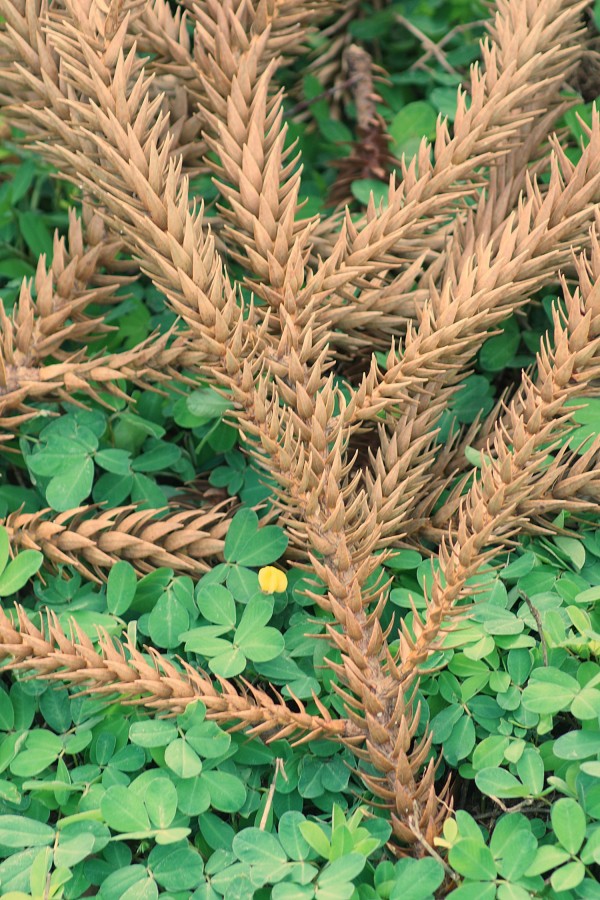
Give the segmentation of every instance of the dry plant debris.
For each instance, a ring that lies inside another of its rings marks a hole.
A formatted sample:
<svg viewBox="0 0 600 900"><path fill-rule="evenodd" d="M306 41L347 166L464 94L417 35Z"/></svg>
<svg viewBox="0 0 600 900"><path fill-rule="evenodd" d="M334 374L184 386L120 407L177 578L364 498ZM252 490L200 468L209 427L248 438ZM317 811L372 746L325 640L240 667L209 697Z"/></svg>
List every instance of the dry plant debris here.
<svg viewBox="0 0 600 900"><path fill-rule="evenodd" d="M572 423L570 401L594 393L600 371L600 254L597 213L600 200L600 120L596 113L580 161L572 163L552 131L568 104L562 88L581 61L584 3L567 0L498 0L468 88L459 92L453 129L440 118L435 140L398 165L384 204L370 203L363 216L303 217L300 161L288 140L278 72L289 59L307 54L306 36L338 8L326 0L189 0L176 14L165 0L1 0L0 69L2 113L84 195L83 220L72 217L68 243L57 239L51 266L41 258L34 286L26 282L11 317L1 312L0 425L8 442L40 404L121 392L120 380L159 387L166 380L202 377L234 400L230 418L238 425L246 450L275 480L277 513L290 538L290 557L327 588L309 594L328 614L327 636L342 660L331 664L347 714L336 721L315 697L315 713L247 683L236 685L102 635L96 648L80 629L67 637L51 614L38 630L20 607L16 620L0 614L0 652L9 666L173 712L200 697L208 716L268 737L320 737L343 742L355 752L367 788L390 810L398 852L426 853L452 809L448 785L438 785L429 734L416 741L420 712L414 696L421 674L446 633L456 627L474 590L467 583L502 544L523 531L551 528L556 507L598 509L597 447L575 458L563 443ZM42 549L51 565L67 561L88 578L96 578L118 558L131 558L142 573L167 563L180 572L198 571L222 549L227 511L219 506L153 519L151 511L77 509L59 515L15 513L5 522L15 546ZM540 346L536 374L524 373L520 388L498 415L445 447L436 442L436 425L489 332L526 303L536 290L555 281L563 270L565 312L556 311L554 340ZM180 327L125 352L90 358L85 346L91 334L103 333L103 318L85 312L92 303L109 303L125 278L117 255L125 248L179 317ZM399 631L380 626L390 584L371 577L393 548L435 541L437 567L424 612L414 611L413 629L401 621L398 653L389 650ZM219 192L219 233L211 231L199 199L190 196L189 177L196 171L213 172ZM389 164L370 82L364 91L364 124ZM462 449L467 442L481 450L481 466L466 473ZM354 67L371 68L358 47ZM438 502L461 469L466 476ZM387 353L385 367L376 362L373 349Z"/></svg>

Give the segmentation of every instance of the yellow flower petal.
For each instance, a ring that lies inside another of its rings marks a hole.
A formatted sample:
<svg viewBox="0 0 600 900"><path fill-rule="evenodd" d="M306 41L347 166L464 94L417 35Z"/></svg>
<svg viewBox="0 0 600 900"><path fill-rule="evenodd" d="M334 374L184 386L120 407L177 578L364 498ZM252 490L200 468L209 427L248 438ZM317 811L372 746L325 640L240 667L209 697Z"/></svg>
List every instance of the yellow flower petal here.
<svg viewBox="0 0 600 900"><path fill-rule="evenodd" d="M288 582L285 573L273 566L267 566L260 569L258 575L259 584L262 591L269 594L274 593L280 593L286 591Z"/></svg>

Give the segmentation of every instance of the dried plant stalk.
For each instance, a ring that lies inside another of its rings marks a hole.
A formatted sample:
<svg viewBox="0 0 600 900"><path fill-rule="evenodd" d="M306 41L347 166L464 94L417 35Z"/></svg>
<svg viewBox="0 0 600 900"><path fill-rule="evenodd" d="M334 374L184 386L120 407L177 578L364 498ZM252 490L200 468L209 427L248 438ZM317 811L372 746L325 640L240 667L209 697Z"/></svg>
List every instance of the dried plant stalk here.
<svg viewBox="0 0 600 900"><path fill-rule="evenodd" d="M315 697L317 716L245 684L242 690L169 661L101 637L99 653L78 629L68 639L51 616L42 632L20 610L16 624L0 615L0 652L16 667L172 712L199 697L212 717L272 738L301 732L344 742L365 762L364 783L389 809L397 844L422 854L439 832L451 806L448 786L437 787L430 732L419 730L418 678L447 630L454 629L468 599L467 581L535 515L540 529L561 500L574 509L598 509L597 445L575 460L563 443L571 423L568 400L597 390L600 251L593 224L600 200L600 120L595 113L586 148L574 164L550 132L565 107L560 88L580 58L582 2L570 0L501 0L482 51L484 67L471 70L469 99L460 91L453 131L440 119L433 148L424 141L414 159L402 161L390 183L387 206L370 203L364 217L301 218L301 168L285 137L284 96L275 82L283 55L302 53L306 35L333 4L261 0L189 0L185 14L162 2L0 0L0 73L5 76L4 113L92 201L98 221L132 254L185 325L177 335L163 335L126 353L92 359L62 351L65 337L83 339L99 326L84 314L95 275L56 301L52 278L68 276L39 268L36 300L25 285L13 319L3 316L0 424L14 429L35 411L32 401L66 400L73 391L99 400L95 383L118 394L117 377L139 382L199 375L230 394L245 450L276 480L274 505L299 565L327 588L307 593L327 614L326 637L342 658L330 663L347 714L335 721ZM180 512L156 519L153 511L79 509L60 515L13 513L6 522L14 546L41 548L51 565L66 563L93 579L118 558L129 558L142 573L164 564L180 572L201 571L220 550L227 525L224 506ZM465 441L477 440L477 425L445 449L436 442L437 423L489 332L570 264L574 248L592 253L577 260L578 293L565 288L567 318L555 317L554 349L546 342L539 353L537 382L526 376L508 408L483 425L479 440L491 436L466 496L462 479L435 513ZM380 625L389 590L385 575L372 583L390 548L427 536L440 540L439 563L424 613L400 624L400 652L389 651L398 627ZM190 192L189 170L212 170L221 196L219 244ZM240 283L226 269L227 257L245 270ZM383 370L372 353L374 347L388 352ZM249 287L262 302L247 301L241 287ZM42 365L47 354L57 354L58 362Z"/></svg>
<svg viewBox="0 0 600 900"><path fill-rule="evenodd" d="M47 509L32 514L19 512L11 514L4 522L13 548L34 549L42 552L47 563L55 566L69 564L89 580L99 581L105 579L110 568L120 559L128 560L141 575L146 574L161 566L169 567L179 574L198 574L209 570L208 560L222 555L224 540L230 521L227 515L228 500L206 510L174 512L158 517L165 510L149 509L139 510L134 506L118 507L90 516L94 507L81 507L58 515Z"/></svg>
<svg viewBox="0 0 600 900"><path fill-rule="evenodd" d="M15 623L4 610L0 610L0 659L10 658L8 668L19 671L34 671L41 677L84 687L84 692L119 696L129 703L172 714L183 712L190 703L199 700L207 707L207 718L227 722L234 718L251 733L261 734L269 730L272 741L301 731L316 738L329 736L337 740L347 732L346 722L332 719L327 710L317 701L322 717L309 715L300 701L296 700L300 712L290 711L281 698L274 699L250 684L243 694L224 679L218 678L219 688L202 672L181 661L179 667L153 649L145 656L128 642L122 644L104 633L100 633L97 649L83 630L73 620L71 624L72 636L67 636L61 627L55 614L49 611L41 628L36 627L23 609L17 606Z"/></svg>

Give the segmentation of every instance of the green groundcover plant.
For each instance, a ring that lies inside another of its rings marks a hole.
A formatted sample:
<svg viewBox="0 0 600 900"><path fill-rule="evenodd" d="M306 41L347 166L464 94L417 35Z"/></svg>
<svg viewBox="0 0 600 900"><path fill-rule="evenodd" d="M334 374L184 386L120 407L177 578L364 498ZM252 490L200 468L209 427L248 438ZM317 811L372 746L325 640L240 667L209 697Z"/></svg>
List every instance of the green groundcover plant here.
<svg viewBox="0 0 600 900"><path fill-rule="evenodd" d="M564 0L498 2L492 15L476 3L249 0L162 2L0 0L0 101L4 123L0 159L0 645L0 896L8 898L227 900L426 900L451 893L457 900L600 899L600 553L598 457L600 442L600 246L598 240L600 125L593 101L597 10Z"/></svg>

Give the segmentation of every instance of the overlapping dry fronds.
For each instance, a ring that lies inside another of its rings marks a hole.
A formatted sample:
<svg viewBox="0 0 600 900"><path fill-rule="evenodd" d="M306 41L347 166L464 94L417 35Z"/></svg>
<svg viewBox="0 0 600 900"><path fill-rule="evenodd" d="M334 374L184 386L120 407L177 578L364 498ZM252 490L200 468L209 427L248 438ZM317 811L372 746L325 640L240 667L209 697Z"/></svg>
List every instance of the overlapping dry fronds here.
<svg viewBox="0 0 600 900"><path fill-rule="evenodd" d="M315 697L317 716L247 685L213 684L206 675L101 636L99 651L79 630L69 639L51 616L39 631L20 609L15 621L0 615L0 651L10 665L173 712L200 697L213 717L270 737L302 732L344 742L366 763L364 784L389 808L398 845L432 843L450 809L449 787L436 785L436 764L415 698L419 675L468 600L467 582L504 542L526 527L549 528L557 503L579 509L598 509L597 445L576 458L564 444L571 423L569 401L592 393L600 373L600 256L596 218L600 196L600 120L596 113L582 157L574 164L551 133L566 104L560 89L580 60L583 6L579 0L501 0L467 94L459 91L453 131L440 119L433 147L424 141L415 159L401 161L383 206L371 202L363 218L302 218L300 162L286 140L284 96L275 79L283 57L302 53L306 36L334 4L269 0L191 0L176 14L166 2L1 0L0 70L5 114L95 204L91 230L103 226L112 237L97 250L72 246L69 264L58 246L51 270L41 261L34 297L26 284L11 320L3 314L0 426L15 429L43 401L98 395L94 384L118 392L117 378L150 382L196 374L229 392L245 449L276 480L275 504L298 564L325 584L326 593L308 592L327 614L327 637L341 659L330 664L347 716L334 721ZM94 579L117 559L128 558L142 573L162 564L184 573L201 571L220 552L227 524L223 507L155 516L153 511L77 509L61 515L14 513L6 522L14 546L41 549L52 566L67 563ZM441 448L436 440L438 421L490 331L573 262L580 288L564 287L566 315L556 312L554 340L540 347L538 369L494 420ZM137 261L184 324L178 336L164 335L133 350L96 359L62 350L63 340L84 340L102 326L84 310L91 297L108 299L121 278L111 262L119 241ZM389 651L399 627L380 625L390 585L372 578L391 548L425 537L438 541L438 566L423 614L414 611L411 627L401 621L399 652ZM190 190L186 170L209 167L219 189L219 246ZM479 440L482 465L455 486L451 482L460 447ZM230 277L228 259L244 269L242 285ZM372 350L386 350L386 366L380 367ZM251 288L261 304L247 300L241 285Z"/></svg>

